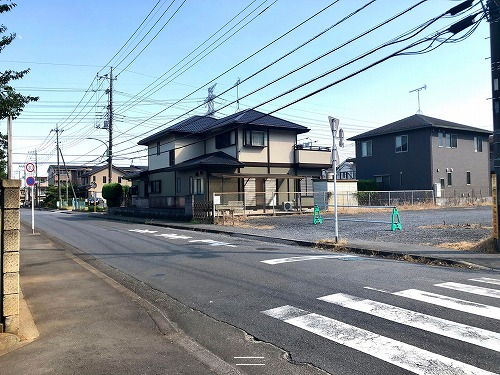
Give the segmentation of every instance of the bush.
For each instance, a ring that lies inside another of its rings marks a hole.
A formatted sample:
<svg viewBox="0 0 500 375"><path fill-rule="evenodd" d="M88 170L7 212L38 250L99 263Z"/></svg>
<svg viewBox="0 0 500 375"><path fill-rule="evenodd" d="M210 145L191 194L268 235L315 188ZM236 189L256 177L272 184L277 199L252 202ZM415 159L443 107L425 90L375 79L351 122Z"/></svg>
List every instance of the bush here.
<svg viewBox="0 0 500 375"><path fill-rule="evenodd" d="M106 202L108 207L120 207L123 195L123 189L121 184L117 183L104 184L102 190L102 195Z"/></svg>
<svg viewBox="0 0 500 375"><path fill-rule="evenodd" d="M375 180L358 180L357 185L358 191L376 191L379 189Z"/></svg>

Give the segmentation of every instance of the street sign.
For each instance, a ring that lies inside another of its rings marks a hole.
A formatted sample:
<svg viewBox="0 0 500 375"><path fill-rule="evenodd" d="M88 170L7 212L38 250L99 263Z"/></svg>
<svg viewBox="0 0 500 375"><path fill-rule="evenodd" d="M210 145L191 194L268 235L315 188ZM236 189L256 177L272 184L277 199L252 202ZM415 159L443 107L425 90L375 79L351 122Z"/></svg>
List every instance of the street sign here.
<svg viewBox="0 0 500 375"><path fill-rule="evenodd" d="M32 176L26 178L26 183L28 186L32 186L35 185L35 181L36 182L34 177Z"/></svg>
<svg viewBox="0 0 500 375"><path fill-rule="evenodd" d="M32 163L27 163L25 168L27 172L32 173L35 171L35 165Z"/></svg>
<svg viewBox="0 0 500 375"><path fill-rule="evenodd" d="M97 185L96 182L92 182L91 184L91 188L94 189L98 186Z"/></svg>

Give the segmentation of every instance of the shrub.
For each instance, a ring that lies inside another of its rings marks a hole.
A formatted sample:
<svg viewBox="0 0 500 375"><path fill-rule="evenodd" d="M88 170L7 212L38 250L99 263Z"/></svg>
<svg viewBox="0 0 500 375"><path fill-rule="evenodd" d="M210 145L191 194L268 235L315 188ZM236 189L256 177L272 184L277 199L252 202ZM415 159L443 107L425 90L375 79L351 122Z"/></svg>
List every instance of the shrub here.
<svg viewBox="0 0 500 375"><path fill-rule="evenodd" d="M102 191L102 195L104 199L106 199L107 206L110 207L117 207L121 205L121 203L123 195L123 189L121 184L117 183L111 183L103 185Z"/></svg>

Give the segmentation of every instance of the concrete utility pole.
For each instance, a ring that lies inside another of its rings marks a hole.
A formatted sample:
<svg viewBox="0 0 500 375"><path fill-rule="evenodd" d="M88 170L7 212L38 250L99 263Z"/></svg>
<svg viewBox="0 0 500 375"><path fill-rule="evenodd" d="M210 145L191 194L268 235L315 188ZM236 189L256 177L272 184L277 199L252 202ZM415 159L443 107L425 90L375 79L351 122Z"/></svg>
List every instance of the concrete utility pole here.
<svg viewBox="0 0 500 375"><path fill-rule="evenodd" d="M499 214L500 208L498 198L498 183L500 180L500 131L500 82L500 0L488 0L487 5L488 9L487 12L488 20L490 23L490 36L492 87L493 130L493 158L494 174L492 178L493 214L493 234L495 241L496 250L500 252L499 229Z"/></svg>
<svg viewBox="0 0 500 375"><path fill-rule="evenodd" d="M9 115L7 119L7 176L8 180L13 178L12 165L12 116Z"/></svg>
<svg viewBox="0 0 500 375"><path fill-rule="evenodd" d="M113 116L114 118L113 111L113 81L116 80L116 77L113 77L113 69L111 66L109 76L106 74L98 78L103 79L109 79L109 89L107 90L108 96L108 125L107 127L109 132L108 149L108 183L112 183L112 154L113 132Z"/></svg>
<svg viewBox="0 0 500 375"><path fill-rule="evenodd" d="M58 126L55 127L57 128L50 130L56 132L56 143L57 151L56 149L57 157L57 175L58 195L58 199L60 205L61 203L61 194L60 175L60 169L59 154L60 150L59 145L59 133L63 131L58 128Z"/></svg>
<svg viewBox="0 0 500 375"><path fill-rule="evenodd" d="M113 123L113 69L111 66L110 70L110 74L109 103L109 129L108 127L109 134L108 157L108 183L112 183L112 145L113 137L112 139Z"/></svg>

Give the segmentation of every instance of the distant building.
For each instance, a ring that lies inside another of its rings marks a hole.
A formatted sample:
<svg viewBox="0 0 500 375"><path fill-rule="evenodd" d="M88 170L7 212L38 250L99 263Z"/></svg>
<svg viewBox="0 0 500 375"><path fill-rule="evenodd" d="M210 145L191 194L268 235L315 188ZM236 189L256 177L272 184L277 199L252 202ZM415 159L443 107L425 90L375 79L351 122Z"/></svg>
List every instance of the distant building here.
<svg viewBox="0 0 500 375"><path fill-rule="evenodd" d="M417 114L350 138L356 145L356 174L358 180L371 179L376 181L380 190L425 190L432 189L434 185L440 188L442 196L446 198L459 197L477 197L490 196L489 139L491 131Z"/></svg>

